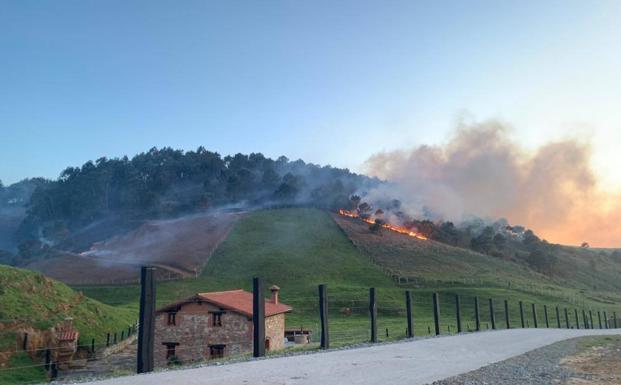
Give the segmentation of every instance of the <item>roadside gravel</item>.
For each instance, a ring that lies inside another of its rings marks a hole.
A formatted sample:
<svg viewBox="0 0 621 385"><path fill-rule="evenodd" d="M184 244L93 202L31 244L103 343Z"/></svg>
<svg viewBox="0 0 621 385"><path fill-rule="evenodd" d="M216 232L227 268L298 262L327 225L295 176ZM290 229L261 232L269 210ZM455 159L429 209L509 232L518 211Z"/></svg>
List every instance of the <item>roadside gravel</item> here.
<svg viewBox="0 0 621 385"><path fill-rule="evenodd" d="M581 337L555 343L503 361L495 363L467 373L434 382L432 385L505 385L522 384L537 385L580 384L619 384L610 380L614 378L619 379L618 375L621 370L617 365L621 342L619 338L608 338L606 343L596 337ZM611 370L611 366L618 368ZM594 348L591 344L599 347Z"/></svg>
<svg viewBox="0 0 621 385"><path fill-rule="evenodd" d="M573 371L560 365L560 359L578 352L580 338L573 339L559 342L504 361L492 364L471 372L439 381L433 382L433 385L513 385L518 384L541 385L557 384L562 383L572 377Z"/></svg>

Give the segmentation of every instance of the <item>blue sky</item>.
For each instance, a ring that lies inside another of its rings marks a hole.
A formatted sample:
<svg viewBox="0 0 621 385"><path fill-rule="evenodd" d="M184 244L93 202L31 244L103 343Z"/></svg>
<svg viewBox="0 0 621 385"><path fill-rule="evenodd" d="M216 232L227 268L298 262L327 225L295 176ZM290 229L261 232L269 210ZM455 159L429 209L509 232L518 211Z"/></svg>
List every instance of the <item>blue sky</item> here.
<svg viewBox="0 0 621 385"><path fill-rule="evenodd" d="M588 138L595 146L594 165L609 185L621 185L621 173L614 171L621 134L621 1L124 1L6 1L0 1L0 178L6 184L31 176L57 177L63 168L103 156L132 155L155 146L194 149L200 145L223 154L258 152L360 170L364 160L377 151L445 141L461 116L477 120L500 119L514 126L513 136L527 147L569 135Z"/></svg>

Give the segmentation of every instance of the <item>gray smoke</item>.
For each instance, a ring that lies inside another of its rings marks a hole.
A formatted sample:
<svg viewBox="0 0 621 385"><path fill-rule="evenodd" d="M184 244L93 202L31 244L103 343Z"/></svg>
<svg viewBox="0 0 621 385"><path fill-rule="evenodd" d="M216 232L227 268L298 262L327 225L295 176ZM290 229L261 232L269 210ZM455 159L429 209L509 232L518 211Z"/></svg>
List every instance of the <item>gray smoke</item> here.
<svg viewBox="0 0 621 385"><path fill-rule="evenodd" d="M442 218L458 222L472 215L490 218L506 218L512 223L528 226L547 239L554 242L576 244L586 241L599 246L621 246L621 207L617 202L621 194L611 194L601 190L596 175L590 165L591 148L589 143L570 139L545 144L534 151L528 151L510 139L508 127L497 121L487 121L471 125L459 124L448 143L440 146L423 145L406 150L379 153L370 157L365 164L368 173L391 182L388 186L370 192L369 197L391 194L402 201L407 212L415 216L423 215L423 208Z"/></svg>

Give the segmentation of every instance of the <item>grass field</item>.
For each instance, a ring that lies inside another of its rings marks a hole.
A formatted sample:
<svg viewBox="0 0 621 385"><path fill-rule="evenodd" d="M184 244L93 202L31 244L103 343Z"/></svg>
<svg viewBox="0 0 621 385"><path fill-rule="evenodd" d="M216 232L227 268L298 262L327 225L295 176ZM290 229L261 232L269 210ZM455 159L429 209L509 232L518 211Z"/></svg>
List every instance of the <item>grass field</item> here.
<svg viewBox="0 0 621 385"><path fill-rule="evenodd" d="M55 325L67 316L73 317L75 325L80 332L80 340L89 345L92 338L102 343L107 332L115 332L124 330L136 320L135 312L130 309L123 309L104 304L89 298L65 285L34 272L0 265L0 324L0 352L9 353L7 367L0 368L0 384L39 382L44 374L40 366L36 367L30 357L20 351L15 330L31 327L40 330L45 330Z"/></svg>
<svg viewBox="0 0 621 385"><path fill-rule="evenodd" d="M266 279L266 286L276 284L280 286L282 301L293 306L294 311L287 316L287 327L318 328L317 284L324 283L328 284L331 337L335 345L361 342L368 339L369 331L368 306L368 288L377 288L380 339L387 340L403 337L405 333L405 310L404 291L409 287L398 285L384 273L365 251L357 248L337 225L328 213L319 210L298 208L259 211L248 215L237 223L230 235L220 246L209 261L203 273L197 278L161 283L157 285L157 303L162 305L199 292L240 288L250 290L252 276L260 276ZM574 325L573 309L583 307L597 309L607 308L610 312L621 309L613 292L605 301L598 297L591 298L576 288L561 286L541 275L516 264L465 251L450 253L437 244L431 249L419 248L418 260L426 260L421 278L427 277L424 285L413 286L415 331L419 335L426 335L433 324L431 298L434 291L441 295L442 332L456 331L454 296L457 292L461 296L463 327L474 329L473 296L479 296L482 327L491 327L487 298L495 298L495 316L499 329L505 326L503 303L504 298L510 301L510 315L514 326L519 324L518 301L523 300L528 322L532 327L531 303L538 303L539 325L545 325L542 304L549 305L550 326L556 325L555 305L561 306L561 317L564 325L564 307L568 308ZM79 288L87 295L109 304L136 310L139 293L138 285ZM476 277L479 271L482 278L475 283L461 284L459 278L463 278L464 272L469 277ZM406 253L401 258L413 258ZM502 285L497 284L498 279L504 281ZM510 288L506 282L514 282Z"/></svg>

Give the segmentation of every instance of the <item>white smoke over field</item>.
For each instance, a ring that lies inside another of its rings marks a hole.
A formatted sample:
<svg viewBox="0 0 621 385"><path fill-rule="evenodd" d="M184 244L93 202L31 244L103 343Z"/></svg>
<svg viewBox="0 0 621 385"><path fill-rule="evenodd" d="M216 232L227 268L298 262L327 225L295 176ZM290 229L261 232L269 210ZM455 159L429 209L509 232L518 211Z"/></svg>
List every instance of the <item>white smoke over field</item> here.
<svg viewBox="0 0 621 385"><path fill-rule="evenodd" d="M620 247L621 241L621 194L603 191L590 164L591 152L590 144L572 139L546 143L534 151L528 151L510 139L508 127L496 121L468 125L460 124L450 140L442 146L421 146L406 150L378 153L369 158L365 165L368 173L391 182L391 194L401 200L406 211L413 215L420 215L424 207L448 220L458 221L470 215L494 218L507 218L511 224L521 224L531 228L542 237L557 243L580 244L583 240L602 247ZM383 193L375 190L370 195Z"/></svg>

